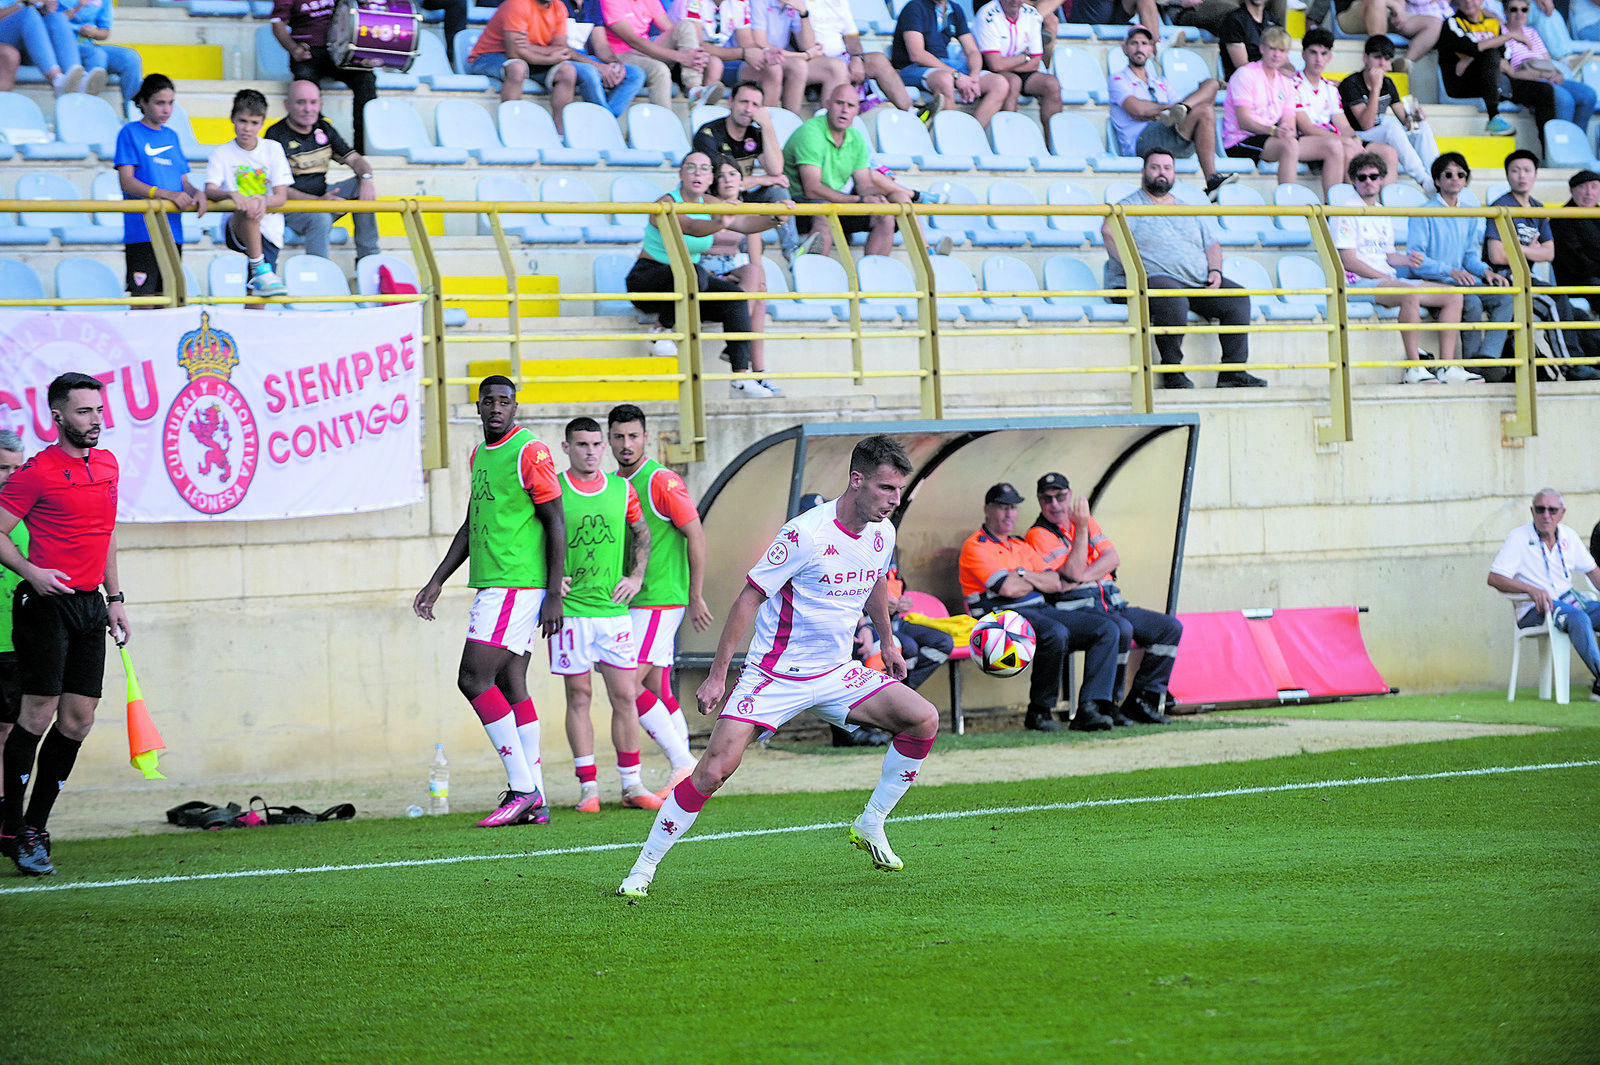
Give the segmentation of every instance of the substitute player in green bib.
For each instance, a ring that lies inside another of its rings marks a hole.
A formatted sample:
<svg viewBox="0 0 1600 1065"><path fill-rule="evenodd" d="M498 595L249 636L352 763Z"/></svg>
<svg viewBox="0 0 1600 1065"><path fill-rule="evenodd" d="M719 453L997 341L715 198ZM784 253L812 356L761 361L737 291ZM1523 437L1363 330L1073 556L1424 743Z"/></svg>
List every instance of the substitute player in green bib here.
<svg viewBox="0 0 1600 1065"><path fill-rule="evenodd" d="M605 437L595 419L580 416L566 425L563 443L571 468L559 478L567 531L568 586L564 589L564 621L560 632L549 639L551 672L563 677L566 701L566 728L580 790L577 812L599 813L594 730L590 712L592 697L591 670L599 669L612 709L611 732L622 789L623 807L657 810L662 802L641 783L635 650L627 607L641 587L651 553L651 534L643 519L637 494L626 479L601 472L601 463L606 450Z"/></svg>
<svg viewBox="0 0 1600 1065"><path fill-rule="evenodd" d="M672 693L671 670L675 662L676 636L686 612L696 631L705 631L714 619L703 597L705 539L698 513L682 477L647 456L648 438L645 413L633 404L621 404L608 413L608 439L621 476L632 482L651 533L651 554L643 586L631 602L629 611L638 663L639 692L637 706L641 726L667 754L673 770L667 786L655 794L662 799L693 770L694 759L689 749L687 721Z"/></svg>
<svg viewBox="0 0 1600 1065"><path fill-rule="evenodd" d="M13 597L22 580L20 575L0 565L0 749L20 715L22 694L12 631ZM24 459L23 441L13 430L0 430L0 487L22 466ZM22 555L26 557L29 545L28 530L20 520L11 530L10 539Z"/></svg>
<svg viewBox="0 0 1600 1065"><path fill-rule="evenodd" d="M562 625L562 599L545 591L562 582L565 569L566 526L551 452L528 429L516 427L516 387L509 378L494 374L481 382L477 407L485 440L474 448L470 462L471 494L467 515L439 566L414 599L413 611L424 620L434 620L433 608L445 581L465 562L469 562L469 585L476 589L457 684L476 712L508 775L508 786L496 809L477 824L487 828L519 823L543 824L549 820L540 761L540 722L525 682L529 656L537 636L558 633Z"/></svg>

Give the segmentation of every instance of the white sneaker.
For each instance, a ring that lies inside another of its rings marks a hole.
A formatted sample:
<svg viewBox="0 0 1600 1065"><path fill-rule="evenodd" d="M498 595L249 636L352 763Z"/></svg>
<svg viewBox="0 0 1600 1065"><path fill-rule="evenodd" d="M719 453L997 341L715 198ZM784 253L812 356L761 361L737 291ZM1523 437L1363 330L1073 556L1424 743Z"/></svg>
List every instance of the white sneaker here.
<svg viewBox="0 0 1600 1065"><path fill-rule="evenodd" d="M764 379L759 379L757 383L767 390L770 395L775 398L785 396L784 391L778 386Z"/></svg>
<svg viewBox="0 0 1600 1065"><path fill-rule="evenodd" d="M83 79L85 71L81 65L74 65L58 74L52 81L53 92L57 96L77 91Z"/></svg>
<svg viewBox="0 0 1600 1065"><path fill-rule="evenodd" d="M263 264L262 268L249 279L246 286L247 294L255 296L274 297L286 295L287 291L285 284L273 270Z"/></svg>
<svg viewBox="0 0 1600 1065"><path fill-rule="evenodd" d="M686 94L689 107L713 105L723 97L726 88L718 82L708 86L701 86L691 90Z"/></svg>
<svg viewBox="0 0 1600 1065"><path fill-rule="evenodd" d="M1460 366L1451 365L1439 369L1436 373L1436 377L1441 383L1450 384L1460 384L1483 383L1484 379L1481 375L1471 372Z"/></svg>
<svg viewBox="0 0 1600 1065"><path fill-rule="evenodd" d="M1437 384L1442 382L1427 367L1416 365L1405 368L1402 378L1402 384Z"/></svg>
<svg viewBox="0 0 1600 1065"><path fill-rule="evenodd" d="M752 379L743 379L730 382L730 393L733 398L773 398L773 393L759 382Z"/></svg>
<svg viewBox="0 0 1600 1065"><path fill-rule="evenodd" d="M899 871L903 869L903 863L890 847L881 826L874 829L866 827L859 817L850 825L849 842L870 855L875 868L886 871Z"/></svg>
<svg viewBox="0 0 1600 1065"><path fill-rule="evenodd" d="M641 899L648 897L648 890L653 878L647 875L637 872L631 872L617 889L615 895L622 897Z"/></svg>
<svg viewBox="0 0 1600 1065"><path fill-rule="evenodd" d="M105 89L107 82L107 71L104 67L92 69L88 72L82 91L88 95L97 96Z"/></svg>
<svg viewBox="0 0 1600 1065"><path fill-rule="evenodd" d="M676 342L669 339L655 338L648 341L648 349L651 355L659 357L676 358L678 354L678 348ZM666 332L664 328L658 325L653 327L648 331L652 334L658 334Z"/></svg>

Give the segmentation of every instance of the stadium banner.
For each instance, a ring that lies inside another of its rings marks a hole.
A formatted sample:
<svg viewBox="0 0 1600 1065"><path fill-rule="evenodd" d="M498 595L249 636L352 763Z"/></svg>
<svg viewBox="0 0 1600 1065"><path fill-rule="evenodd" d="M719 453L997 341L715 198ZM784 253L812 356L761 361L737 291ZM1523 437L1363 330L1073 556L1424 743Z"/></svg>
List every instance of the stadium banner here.
<svg viewBox="0 0 1600 1065"><path fill-rule="evenodd" d="M106 383L104 425L98 446L112 450L120 463L119 521L130 522L279 519L378 510L419 502L424 496L420 452L422 333L420 303L316 313L199 306L141 311L85 312L0 308L0 427L20 432L28 455L57 439L46 396L49 382L64 371L86 372Z"/></svg>

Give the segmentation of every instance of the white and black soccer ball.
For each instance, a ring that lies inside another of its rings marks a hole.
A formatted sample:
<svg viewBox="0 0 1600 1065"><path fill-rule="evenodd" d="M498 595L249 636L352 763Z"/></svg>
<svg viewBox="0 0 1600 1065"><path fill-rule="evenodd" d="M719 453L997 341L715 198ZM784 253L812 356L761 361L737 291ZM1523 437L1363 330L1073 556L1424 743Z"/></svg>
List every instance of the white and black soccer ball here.
<svg viewBox="0 0 1600 1065"><path fill-rule="evenodd" d="M979 620L972 632L970 641L974 659L983 671L991 675L1003 677L1018 674L1029 666L1035 653L1036 637L1033 627L1026 617L1011 610L998 610Z"/></svg>

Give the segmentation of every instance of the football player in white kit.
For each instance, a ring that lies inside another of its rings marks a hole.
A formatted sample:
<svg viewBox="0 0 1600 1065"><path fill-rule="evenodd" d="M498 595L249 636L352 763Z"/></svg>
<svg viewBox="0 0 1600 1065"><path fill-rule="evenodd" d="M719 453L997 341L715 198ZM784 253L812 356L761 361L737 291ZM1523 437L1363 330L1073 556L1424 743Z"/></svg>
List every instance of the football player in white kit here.
<svg viewBox="0 0 1600 1065"><path fill-rule="evenodd" d="M696 693L702 715L722 707L703 756L660 808L637 861L616 894L642 899L668 849L689 830L705 803L739 766L743 751L762 731L773 732L805 710L840 727L871 725L894 734L879 779L861 815L850 826L849 841L869 855L875 868L892 871L904 868L883 834L886 818L914 780L938 733L938 713L928 701L899 682L907 675L906 663L891 642L883 647L885 675L855 662L851 654L855 625L863 607L882 632L890 631L885 571L894 549L895 530L888 518L898 505L912 464L900 445L886 436L872 436L859 442L852 453L848 487L841 496L794 518L782 527L730 609L708 677ZM727 671L753 619L756 626L737 684L725 701Z"/></svg>

